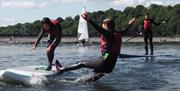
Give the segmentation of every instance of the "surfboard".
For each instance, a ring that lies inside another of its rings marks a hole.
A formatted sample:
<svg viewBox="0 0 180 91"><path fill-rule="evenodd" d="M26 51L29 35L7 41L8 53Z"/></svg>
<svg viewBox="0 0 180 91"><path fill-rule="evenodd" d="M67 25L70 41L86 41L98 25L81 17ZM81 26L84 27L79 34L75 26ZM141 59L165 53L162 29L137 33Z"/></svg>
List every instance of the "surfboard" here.
<svg viewBox="0 0 180 91"><path fill-rule="evenodd" d="M39 81L45 78L49 78L55 76L57 74L55 66L52 66L52 70L51 71L47 71L45 70L47 66L43 65L39 65L37 66L29 66L19 67L11 68L3 70L0 71L0 79L1 81L10 82L15 82L22 83L27 85L32 84L32 81Z"/></svg>
<svg viewBox="0 0 180 91"><path fill-rule="evenodd" d="M119 57L122 58L130 58L143 57L156 57L156 55L137 55L125 54L120 54Z"/></svg>

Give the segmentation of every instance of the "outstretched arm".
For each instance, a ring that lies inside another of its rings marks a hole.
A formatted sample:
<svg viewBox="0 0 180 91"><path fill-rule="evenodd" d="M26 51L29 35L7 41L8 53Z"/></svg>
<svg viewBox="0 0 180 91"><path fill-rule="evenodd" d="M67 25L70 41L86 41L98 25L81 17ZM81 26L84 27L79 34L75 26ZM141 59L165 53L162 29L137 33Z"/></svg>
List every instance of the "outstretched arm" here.
<svg viewBox="0 0 180 91"><path fill-rule="evenodd" d="M130 19L128 23L128 26L123 29L122 31L123 35L125 35L129 29L135 22L136 18L135 17L131 19Z"/></svg>
<svg viewBox="0 0 180 91"><path fill-rule="evenodd" d="M109 32L108 31L104 31L104 28L103 28L99 25L92 21L90 17L89 17L87 13L85 13L81 15L84 19L92 25L96 30L97 31L101 33L106 37L108 37L109 33L108 35Z"/></svg>
<svg viewBox="0 0 180 91"><path fill-rule="evenodd" d="M157 26L159 26L161 24L154 21L155 20L150 19L150 20L152 23L153 24Z"/></svg>
<svg viewBox="0 0 180 91"><path fill-rule="evenodd" d="M42 28L41 31L36 42L35 43L32 49L35 49L39 43L45 33Z"/></svg>
<svg viewBox="0 0 180 91"><path fill-rule="evenodd" d="M90 17L88 16L87 12L81 15L81 16L94 27L98 32L102 33L103 31L101 30L104 30L102 27L92 21Z"/></svg>

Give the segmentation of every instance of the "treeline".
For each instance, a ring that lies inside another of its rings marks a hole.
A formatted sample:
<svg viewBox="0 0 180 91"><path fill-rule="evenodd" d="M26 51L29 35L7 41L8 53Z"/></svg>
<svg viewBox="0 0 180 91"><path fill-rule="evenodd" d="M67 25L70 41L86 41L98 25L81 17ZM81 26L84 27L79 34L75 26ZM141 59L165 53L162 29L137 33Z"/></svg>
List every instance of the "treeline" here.
<svg viewBox="0 0 180 91"><path fill-rule="evenodd" d="M89 13L89 14L93 21L98 22L96 23L101 24L103 19L107 17L115 17L116 29L120 31L124 29L123 28L127 26L128 20L133 17L136 17L137 20L135 24L135 25L130 29L134 31L133 34L139 36L138 35L141 30L141 26L143 21L143 19L145 12L149 12L150 13L150 17L156 21L156 22L160 22L164 20L166 21L166 24L161 24L159 27L153 26L153 32L155 36L171 36L180 35L180 4L178 4L174 6L164 6L152 4L147 8L141 5L139 5L135 7L128 7L123 10L125 11L115 10L111 8L109 10L105 11L100 11ZM40 20L37 20L32 23L25 23L23 24L19 23L15 25L11 26L4 27L0 27L0 35L3 36L36 36L39 34L41 26L41 24ZM63 32L64 36L76 36L77 34L78 25L79 19L79 15L78 15L73 18L71 17L67 17L64 19L60 17L58 17L63 27ZM94 28L90 25L88 27L90 36L98 36L99 33L96 32ZM130 31L128 35L131 36L132 34L130 35Z"/></svg>

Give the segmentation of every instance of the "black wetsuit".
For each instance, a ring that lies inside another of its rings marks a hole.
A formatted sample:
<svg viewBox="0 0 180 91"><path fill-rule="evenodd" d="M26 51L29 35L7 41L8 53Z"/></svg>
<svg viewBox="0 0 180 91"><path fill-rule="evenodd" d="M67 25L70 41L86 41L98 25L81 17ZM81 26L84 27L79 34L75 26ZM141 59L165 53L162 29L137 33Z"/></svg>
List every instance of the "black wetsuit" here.
<svg viewBox="0 0 180 91"><path fill-rule="evenodd" d="M114 35L112 31L108 31L103 28L100 26L96 24L92 21L89 21L89 22L92 26L96 28L96 30L102 34L103 34L106 39L106 42L108 42L108 45L104 52L102 52L102 56L100 58L94 59L89 60L81 62L80 63L68 66L65 66L61 68L61 72L72 70L75 70L83 67L85 68L89 68L94 69L94 75L87 81L95 81L97 80L105 74L103 73L109 73L113 70L117 60L117 57L119 54L120 53L114 54L111 52L112 46L112 45L116 44L114 42ZM128 29L127 27L126 29ZM120 31L119 33L121 33Z"/></svg>
<svg viewBox="0 0 180 91"><path fill-rule="evenodd" d="M153 41L152 43L153 37L152 28L152 24L157 25L155 26L159 26L161 24L159 23L154 22L152 19L145 19L148 20L150 22L150 26L146 29L144 29L144 21L142 24L142 32L144 37L145 49L145 55L148 55L148 38L149 40L150 45L151 55L153 55Z"/></svg>

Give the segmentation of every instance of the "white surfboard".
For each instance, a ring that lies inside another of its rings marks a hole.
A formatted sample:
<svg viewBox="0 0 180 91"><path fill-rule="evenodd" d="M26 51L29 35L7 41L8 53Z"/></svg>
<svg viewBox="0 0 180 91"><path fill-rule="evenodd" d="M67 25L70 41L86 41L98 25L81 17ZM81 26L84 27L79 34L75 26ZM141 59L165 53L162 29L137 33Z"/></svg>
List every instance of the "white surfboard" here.
<svg viewBox="0 0 180 91"><path fill-rule="evenodd" d="M15 82L22 83L26 85L37 84L38 82L43 80L44 79L55 76L57 74L55 66L53 66L51 71L47 71L44 69L48 66L40 65L38 66L30 66L18 67L2 70L0 72L0 80L2 81L11 82Z"/></svg>
<svg viewBox="0 0 180 91"><path fill-rule="evenodd" d="M81 11L79 22L78 29L78 41L80 41L84 39L84 40L88 41L89 40L89 36L88 31L87 21L83 19L83 17L81 15L82 14L86 12L86 10L84 7L82 11Z"/></svg>

